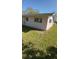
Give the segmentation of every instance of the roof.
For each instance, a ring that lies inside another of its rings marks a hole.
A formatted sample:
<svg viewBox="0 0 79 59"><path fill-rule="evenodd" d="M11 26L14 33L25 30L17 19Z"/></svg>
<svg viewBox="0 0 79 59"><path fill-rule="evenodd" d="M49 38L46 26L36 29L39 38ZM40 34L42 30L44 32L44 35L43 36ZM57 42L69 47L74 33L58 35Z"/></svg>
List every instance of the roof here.
<svg viewBox="0 0 79 59"><path fill-rule="evenodd" d="M49 16L54 14L52 13L44 13L34 14L30 14L22 13L22 16Z"/></svg>

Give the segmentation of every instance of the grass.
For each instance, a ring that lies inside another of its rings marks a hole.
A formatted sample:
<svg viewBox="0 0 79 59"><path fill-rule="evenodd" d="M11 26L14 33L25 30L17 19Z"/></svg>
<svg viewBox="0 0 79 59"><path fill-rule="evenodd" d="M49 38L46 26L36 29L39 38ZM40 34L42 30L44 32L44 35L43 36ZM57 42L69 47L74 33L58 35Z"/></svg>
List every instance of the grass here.
<svg viewBox="0 0 79 59"><path fill-rule="evenodd" d="M45 50L47 47L52 46L57 47L57 26L58 25L54 24L51 29L50 29L46 31L37 30L35 29L23 26L22 33L23 44L26 45L27 42L32 42L34 44L34 48L40 49L41 50Z"/></svg>

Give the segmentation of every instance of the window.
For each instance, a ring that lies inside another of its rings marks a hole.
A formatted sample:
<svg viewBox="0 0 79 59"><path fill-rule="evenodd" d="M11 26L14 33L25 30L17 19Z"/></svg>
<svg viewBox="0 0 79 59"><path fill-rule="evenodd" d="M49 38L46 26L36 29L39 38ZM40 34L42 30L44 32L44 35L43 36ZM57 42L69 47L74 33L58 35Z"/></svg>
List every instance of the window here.
<svg viewBox="0 0 79 59"><path fill-rule="evenodd" d="M53 22L52 21L52 19L49 19L49 23Z"/></svg>
<svg viewBox="0 0 79 59"><path fill-rule="evenodd" d="M26 18L26 21L28 21L28 18Z"/></svg>
<svg viewBox="0 0 79 59"><path fill-rule="evenodd" d="M42 23L42 18L35 18L35 20L33 21L40 23Z"/></svg>

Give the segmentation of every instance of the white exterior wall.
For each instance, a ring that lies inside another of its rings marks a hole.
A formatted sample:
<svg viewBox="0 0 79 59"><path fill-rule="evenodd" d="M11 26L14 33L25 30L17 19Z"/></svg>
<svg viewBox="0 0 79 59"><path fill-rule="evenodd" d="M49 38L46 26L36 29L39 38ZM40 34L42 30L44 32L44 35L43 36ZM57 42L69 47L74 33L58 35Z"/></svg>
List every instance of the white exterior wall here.
<svg viewBox="0 0 79 59"><path fill-rule="evenodd" d="M54 24L53 19L52 15L51 17L50 15L48 18L46 30L50 29L53 25ZM50 20L51 18L51 23L49 22Z"/></svg>
<svg viewBox="0 0 79 59"><path fill-rule="evenodd" d="M24 20L26 19L26 17L22 17L22 21L23 25L29 26L35 28L39 29L46 30L47 24L47 22L48 18L46 17L39 17L42 18L42 23L34 22L35 18L36 17L28 17L28 19L29 21ZM37 18L38 18L38 17L37 16Z"/></svg>

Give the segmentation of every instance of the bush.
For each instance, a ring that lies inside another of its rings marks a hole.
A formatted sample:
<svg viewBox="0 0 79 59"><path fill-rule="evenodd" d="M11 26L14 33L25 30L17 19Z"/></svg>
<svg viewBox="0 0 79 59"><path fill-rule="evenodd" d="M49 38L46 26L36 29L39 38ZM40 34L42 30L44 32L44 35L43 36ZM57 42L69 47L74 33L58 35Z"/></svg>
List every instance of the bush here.
<svg viewBox="0 0 79 59"><path fill-rule="evenodd" d="M46 54L44 51L34 48L33 49L33 45L30 41L27 45L23 46L23 50L22 51L23 55L22 58L25 59L57 59L57 48L53 47L48 47L46 50Z"/></svg>

